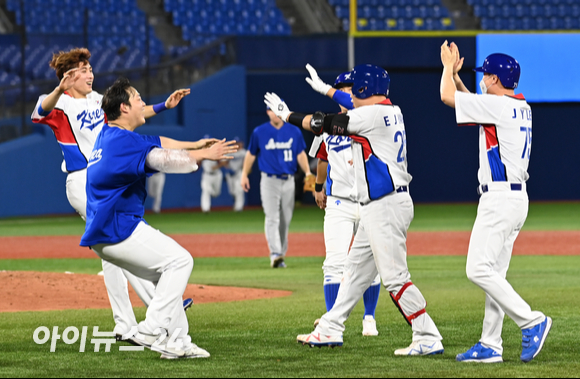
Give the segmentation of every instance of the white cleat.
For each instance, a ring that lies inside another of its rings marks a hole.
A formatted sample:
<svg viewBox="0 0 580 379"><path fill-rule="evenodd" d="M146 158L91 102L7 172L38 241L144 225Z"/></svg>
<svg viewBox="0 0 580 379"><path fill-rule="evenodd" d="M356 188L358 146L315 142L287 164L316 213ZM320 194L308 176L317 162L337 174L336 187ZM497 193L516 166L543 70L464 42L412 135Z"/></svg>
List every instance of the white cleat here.
<svg viewBox="0 0 580 379"><path fill-rule="evenodd" d="M333 348L337 346L343 346L343 340L342 336L335 336L323 335L316 332L312 332L311 334L303 335L299 335L297 338L297 342L304 345L308 345L311 347L320 347L327 346Z"/></svg>
<svg viewBox="0 0 580 379"><path fill-rule="evenodd" d="M206 358L210 358L210 353L194 344L190 348L186 350L179 350L175 349L171 352L167 351L162 354L160 358L163 359L183 359Z"/></svg>
<svg viewBox="0 0 580 379"><path fill-rule="evenodd" d="M441 341L429 341L421 340L419 341L414 341L409 347L402 349L397 350L393 353L398 356L421 356L443 354L444 352L444 348Z"/></svg>
<svg viewBox="0 0 580 379"><path fill-rule="evenodd" d="M378 336L379 333L376 327L376 322L372 315L368 315L366 316L365 316L362 323L363 325L363 330L362 335L365 336Z"/></svg>

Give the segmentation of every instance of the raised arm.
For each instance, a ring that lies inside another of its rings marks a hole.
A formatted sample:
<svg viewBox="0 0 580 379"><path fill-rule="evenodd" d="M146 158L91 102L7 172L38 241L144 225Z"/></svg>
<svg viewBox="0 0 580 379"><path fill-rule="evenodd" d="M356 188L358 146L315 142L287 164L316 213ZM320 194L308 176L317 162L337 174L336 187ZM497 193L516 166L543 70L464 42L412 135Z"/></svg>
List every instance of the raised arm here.
<svg viewBox="0 0 580 379"><path fill-rule="evenodd" d="M75 83L80 77L77 73L80 68L75 68L68 71L64 74L62 79L59 85L42 101L41 106L43 112L38 113L45 113L41 115L49 114L56 106L60 98L64 93L66 91L73 87Z"/></svg>
<svg viewBox="0 0 580 379"><path fill-rule="evenodd" d="M441 79L440 90L441 99L443 103L455 109L455 93L457 89L453 76L454 76L454 66L456 62L456 54L452 51L448 45L448 41L446 40L441 47L441 59L443 66L443 70Z"/></svg>
<svg viewBox="0 0 580 379"><path fill-rule="evenodd" d="M162 111L176 107L184 97L190 94L191 90L189 89L179 89L171 94L166 101L155 105L150 105L145 107L144 113L144 117L147 119L152 117L162 112Z"/></svg>
<svg viewBox="0 0 580 379"><path fill-rule="evenodd" d="M323 95L327 96L336 102L340 105L347 109L353 109L352 99L351 99L350 95L341 91L338 91L334 88L320 79L318 75L316 70L310 64L306 64L306 68L311 76L305 79L310 86L317 92Z"/></svg>
<svg viewBox="0 0 580 379"><path fill-rule="evenodd" d="M459 75L459 71L460 71L462 67L464 62L464 58L460 56L459 50L457 45L453 41L450 45L451 50L455 55L455 62L453 70L453 78L455 82L456 89L461 92L470 93L470 91L466 88Z"/></svg>

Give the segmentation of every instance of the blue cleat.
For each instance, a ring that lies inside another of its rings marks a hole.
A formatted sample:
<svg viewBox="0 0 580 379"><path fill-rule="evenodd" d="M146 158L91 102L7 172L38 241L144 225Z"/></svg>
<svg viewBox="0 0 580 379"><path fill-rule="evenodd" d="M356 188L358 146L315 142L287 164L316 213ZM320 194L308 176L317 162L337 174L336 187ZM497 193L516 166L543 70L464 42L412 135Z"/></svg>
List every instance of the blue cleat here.
<svg viewBox="0 0 580 379"><path fill-rule="evenodd" d="M522 348L521 361L525 363L529 362L537 356L542 349L548 334L550 332L552 325L552 320L550 317L546 317L545 321L532 328L522 330Z"/></svg>
<svg viewBox="0 0 580 379"><path fill-rule="evenodd" d="M468 362L491 363L499 363L503 362L502 355L497 352L493 349L484 347L479 341L477 344L464 353L456 355L456 361L461 362Z"/></svg>
<svg viewBox="0 0 580 379"><path fill-rule="evenodd" d="M187 311L193 304L193 300L190 298L183 300L183 305L184 311Z"/></svg>

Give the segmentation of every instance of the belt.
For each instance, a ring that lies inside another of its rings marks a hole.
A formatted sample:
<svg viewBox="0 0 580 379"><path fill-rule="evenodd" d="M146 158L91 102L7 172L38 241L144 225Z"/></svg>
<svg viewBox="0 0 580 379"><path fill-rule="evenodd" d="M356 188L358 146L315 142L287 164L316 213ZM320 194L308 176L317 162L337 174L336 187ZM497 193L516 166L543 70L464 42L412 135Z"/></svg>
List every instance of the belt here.
<svg viewBox="0 0 580 379"><path fill-rule="evenodd" d="M398 187L396 190L397 193L406 192L408 192L408 186L400 186L402 187Z"/></svg>
<svg viewBox="0 0 580 379"><path fill-rule="evenodd" d="M490 191L505 190L517 191L521 191L525 189L524 185L521 183L494 183L492 184L484 184L479 186L478 189L478 194L481 195Z"/></svg>
<svg viewBox="0 0 580 379"><path fill-rule="evenodd" d="M266 174L268 178L269 177L273 177L279 179L286 180L292 176L289 174Z"/></svg>

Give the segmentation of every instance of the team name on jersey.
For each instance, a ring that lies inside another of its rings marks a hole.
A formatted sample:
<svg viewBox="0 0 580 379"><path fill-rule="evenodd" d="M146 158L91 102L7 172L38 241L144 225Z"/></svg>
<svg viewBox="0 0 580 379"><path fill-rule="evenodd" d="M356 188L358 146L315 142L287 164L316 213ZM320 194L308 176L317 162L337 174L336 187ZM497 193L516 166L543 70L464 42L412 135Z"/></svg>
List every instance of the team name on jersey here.
<svg viewBox="0 0 580 379"><path fill-rule="evenodd" d="M279 150L277 149L283 150L292 149L293 139L292 137L288 142L275 142L273 138L271 138L265 146L266 151L267 150Z"/></svg>
<svg viewBox="0 0 580 379"><path fill-rule="evenodd" d="M339 152L343 150L351 147L351 138L346 136L330 135L325 139L329 151Z"/></svg>
<svg viewBox="0 0 580 379"><path fill-rule="evenodd" d="M102 158L102 149L97 149L99 150L93 150L90 156L90 158L87 167L91 166L94 164L98 163Z"/></svg>
<svg viewBox="0 0 580 379"><path fill-rule="evenodd" d="M81 121L80 131L87 126L91 131L96 127L104 122L105 112L101 109L96 109L89 112L85 110L77 115L77 121Z"/></svg>
<svg viewBox="0 0 580 379"><path fill-rule="evenodd" d="M520 108L519 111L515 108L513 110L513 114L512 119L520 118L523 120L531 121L532 119L532 113L531 109L524 108Z"/></svg>

